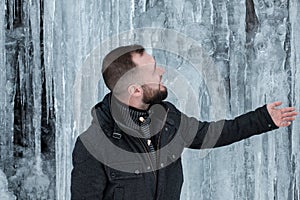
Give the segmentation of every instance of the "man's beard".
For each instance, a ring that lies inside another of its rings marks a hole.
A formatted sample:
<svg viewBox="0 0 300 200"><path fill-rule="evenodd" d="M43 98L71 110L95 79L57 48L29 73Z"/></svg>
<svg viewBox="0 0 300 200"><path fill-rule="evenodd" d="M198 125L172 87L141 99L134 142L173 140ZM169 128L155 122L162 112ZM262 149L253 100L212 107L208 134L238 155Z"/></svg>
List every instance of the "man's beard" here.
<svg viewBox="0 0 300 200"><path fill-rule="evenodd" d="M154 89L150 87L146 84L142 85L142 87L144 92L143 95L143 99L142 99L145 104L153 104L160 103L165 99L167 98L168 94L167 88L164 86L162 87L166 88L164 90L160 90L160 84L158 88L159 89Z"/></svg>

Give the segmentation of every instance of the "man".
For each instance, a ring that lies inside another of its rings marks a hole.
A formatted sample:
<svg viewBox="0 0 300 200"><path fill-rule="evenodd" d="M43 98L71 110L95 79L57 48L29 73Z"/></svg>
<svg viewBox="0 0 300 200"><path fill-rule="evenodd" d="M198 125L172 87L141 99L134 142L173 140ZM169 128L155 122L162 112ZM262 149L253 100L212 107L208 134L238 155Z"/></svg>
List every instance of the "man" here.
<svg viewBox="0 0 300 200"><path fill-rule="evenodd" d="M103 60L102 71L104 82L111 92L104 97L103 101L99 103L92 109L93 120L89 129L79 136L76 142L73 153L73 166L71 184L72 199L127 200L172 200L179 199L183 180L181 154L184 148L202 149L223 146L261 133L290 125L298 113L291 107L276 109L282 102L276 102L266 105L232 120L223 120L216 122L201 122L192 117L188 117L182 113L172 104L163 100L167 97L167 89L162 83L162 77L165 71L157 65L153 57L146 52L142 46L138 45L120 47L110 52Z"/></svg>

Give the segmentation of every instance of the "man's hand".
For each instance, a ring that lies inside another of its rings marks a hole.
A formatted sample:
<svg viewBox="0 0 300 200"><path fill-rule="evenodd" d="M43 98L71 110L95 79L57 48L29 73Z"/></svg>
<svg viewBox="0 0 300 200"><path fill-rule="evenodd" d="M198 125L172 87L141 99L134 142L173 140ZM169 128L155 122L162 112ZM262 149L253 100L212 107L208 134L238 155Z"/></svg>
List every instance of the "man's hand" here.
<svg viewBox="0 0 300 200"><path fill-rule="evenodd" d="M267 109L272 119L276 126L281 127L289 126L290 125L292 121L294 121L297 114L298 114L293 107L277 108L276 107L281 105L283 103L281 102L272 102L274 103L267 104Z"/></svg>

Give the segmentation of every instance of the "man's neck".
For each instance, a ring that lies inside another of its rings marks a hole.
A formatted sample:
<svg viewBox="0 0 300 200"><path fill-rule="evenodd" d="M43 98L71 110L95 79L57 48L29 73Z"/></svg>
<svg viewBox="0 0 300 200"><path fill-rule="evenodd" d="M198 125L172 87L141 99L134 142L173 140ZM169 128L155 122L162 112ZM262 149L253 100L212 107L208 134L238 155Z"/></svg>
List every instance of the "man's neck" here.
<svg viewBox="0 0 300 200"><path fill-rule="evenodd" d="M148 110L148 109L150 105L148 104L143 103L141 99L137 98L132 98L134 97L129 98L125 98L120 96L116 96L114 97L118 99L118 100L124 104L137 109L142 110Z"/></svg>

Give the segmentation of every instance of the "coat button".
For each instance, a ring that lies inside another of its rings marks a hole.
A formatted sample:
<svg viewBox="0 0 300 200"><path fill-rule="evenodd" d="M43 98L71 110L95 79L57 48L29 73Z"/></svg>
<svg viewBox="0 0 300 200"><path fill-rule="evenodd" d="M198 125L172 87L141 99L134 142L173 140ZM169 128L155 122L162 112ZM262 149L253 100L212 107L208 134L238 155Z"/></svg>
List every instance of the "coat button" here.
<svg viewBox="0 0 300 200"><path fill-rule="evenodd" d="M168 127L165 127L165 131L168 131Z"/></svg>
<svg viewBox="0 0 300 200"><path fill-rule="evenodd" d="M273 126L270 124L268 124L268 127L271 128Z"/></svg>
<svg viewBox="0 0 300 200"><path fill-rule="evenodd" d="M177 157L173 154L172 157L174 159Z"/></svg>
<svg viewBox="0 0 300 200"><path fill-rule="evenodd" d="M115 173L111 173L111 177L114 178L116 177L116 174Z"/></svg>
<svg viewBox="0 0 300 200"><path fill-rule="evenodd" d="M164 167L164 163L161 163L160 166L163 167Z"/></svg>
<svg viewBox="0 0 300 200"><path fill-rule="evenodd" d="M133 172L137 175L141 173L140 172L139 170L135 170L135 172Z"/></svg>

